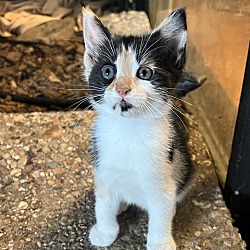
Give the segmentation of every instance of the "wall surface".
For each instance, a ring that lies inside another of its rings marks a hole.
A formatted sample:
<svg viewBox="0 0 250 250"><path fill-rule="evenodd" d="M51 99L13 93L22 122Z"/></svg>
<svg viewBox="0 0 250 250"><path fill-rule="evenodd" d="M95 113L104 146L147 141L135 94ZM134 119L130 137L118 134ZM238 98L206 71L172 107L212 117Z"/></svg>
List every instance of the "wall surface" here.
<svg viewBox="0 0 250 250"><path fill-rule="evenodd" d="M160 22L167 14L171 8L186 7L187 11L189 38L188 36L187 57L187 70L207 76L207 82L199 89L190 94L186 100L195 105L189 107L198 120L203 132L204 137L209 145L215 161L218 175L223 185L225 181L233 136L239 101L245 68L248 46L250 38L250 1L246 0L224 0L220 1L212 0L208 1L204 0L186 0L166 1L151 1L151 7L154 5L153 9L158 9L158 21L155 17L151 20ZM155 16L152 12L150 16Z"/></svg>

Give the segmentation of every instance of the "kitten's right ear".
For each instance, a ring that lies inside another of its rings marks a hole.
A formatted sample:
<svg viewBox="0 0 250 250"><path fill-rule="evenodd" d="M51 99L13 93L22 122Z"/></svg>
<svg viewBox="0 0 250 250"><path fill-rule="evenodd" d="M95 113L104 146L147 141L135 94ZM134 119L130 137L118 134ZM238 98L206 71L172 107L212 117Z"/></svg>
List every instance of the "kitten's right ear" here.
<svg viewBox="0 0 250 250"><path fill-rule="evenodd" d="M84 40L86 53L92 58L95 59L98 54L98 53L100 46L104 44L105 40L111 39L109 31L105 28L99 19L93 12L89 7L84 8L83 6L82 10L83 18L83 38Z"/></svg>

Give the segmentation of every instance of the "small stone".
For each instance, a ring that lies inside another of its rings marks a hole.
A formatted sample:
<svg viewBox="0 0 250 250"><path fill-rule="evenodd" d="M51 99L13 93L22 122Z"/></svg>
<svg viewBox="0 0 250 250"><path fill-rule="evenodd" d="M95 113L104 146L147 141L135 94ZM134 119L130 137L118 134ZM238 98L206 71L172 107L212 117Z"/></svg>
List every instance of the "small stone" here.
<svg viewBox="0 0 250 250"><path fill-rule="evenodd" d="M50 129L49 129L44 132L44 136L47 138L53 137L57 137L61 136L62 132L61 128L57 125L52 126Z"/></svg>
<svg viewBox="0 0 250 250"><path fill-rule="evenodd" d="M16 122L21 122L24 118L25 117L21 114L20 114L13 116L13 120Z"/></svg>
<svg viewBox="0 0 250 250"><path fill-rule="evenodd" d="M40 171L40 175L41 177L45 177L45 172L44 171Z"/></svg>
<svg viewBox="0 0 250 250"><path fill-rule="evenodd" d="M198 237L203 233L200 231L195 231L195 233L194 233L196 237Z"/></svg>
<svg viewBox="0 0 250 250"><path fill-rule="evenodd" d="M24 168L24 167L26 164L28 159L26 155L22 155L18 161L18 167L20 168Z"/></svg>
<svg viewBox="0 0 250 250"><path fill-rule="evenodd" d="M16 160L19 160L20 159L20 155L16 154L15 155L14 154L12 158Z"/></svg>
<svg viewBox="0 0 250 250"><path fill-rule="evenodd" d="M6 54L6 59L14 63L15 63L19 61L21 57L21 53L17 52L8 52L7 56Z"/></svg>
<svg viewBox="0 0 250 250"><path fill-rule="evenodd" d="M38 180L40 178L40 174L41 170L36 170L32 172L31 175L34 179Z"/></svg>
<svg viewBox="0 0 250 250"><path fill-rule="evenodd" d="M10 175L15 177L19 177L22 173L22 170L18 168L11 170Z"/></svg>
<svg viewBox="0 0 250 250"><path fill-rule="evenodd" d="M10 82L11 89L16 89L17 88L17 84L15 80L12 79Z"/></svg>
<svg viewBox="0 0 250 250"><path fill-rule="evenodd" d="M28 207L28 203L24 201L21 201L18 206L18 209L23 210L27 209Z"/></svg>
<svg viewBox="0 0 250 250"><path fill-rule="evenodd" d="M4 160L5 158L6 160L11 158L10 154L8 153L4 153L3 156Z"/></svg>
<svg viewBox="0 0 250 250"><path fill-rule="evenodd" d="M92 184L93 183L93 179L92 178L88 178L87 180L87 184L88 183Z"/></svg>
<svg viewBox="0 0 250 250"><path fill-rule="evenodd" d="M27 153L29 151L30 147L29 145L25 146L23 148Z"/></svg>
<svg viewBox="0 0 250 250"><path fill-rule="evenodd" d="M59 153L57 153L56 155L55 153L54 160L56 162L60 162L65 161L65 156L63 154Z"/></svg>
<svg viewBox="0 0 250 250"><path fill-rule="evenodd" d="M54 72L53 73L50 69L46 68L48 69L45 69L44 74L45 72L45 77L46 75L49 80L50 81L56 83L61 83L61 81Z"/></svg>
<svg viewBox="0 0 250 250"><path fill-rule="evenodd" d="M11 161L10 163L11 167L15 169L16 167L17 169L18 163L17 165L17 161Z"/></svg>
<svg viewBox="0 0 250 250"><path fill-rule="evenodd" d="M212 164L213 163L209 160L205 160L201 162L201 166L204 167L210 167Z"/></svg>
<svg viewBox="0 0 250 250"><path fill-rule="evenodd" d="M26 190L26 189L22 187L21 187L17 190L21 192L27 191Z"/></svg>
<svg viewBox="0 0 250 250"><path fill-rule="evenodd" d="M52 170L55 175L60 175L64 174L65 170L63 167L59 167L55 168Z"/></svg>
<svg viewBox="0 0 250 250"><path fill-rule="evenodd" d="M26 170L24 171L28 173L32 171L33 170L33 166L34 165L31 164L27 165L23 168Z"/></svg>

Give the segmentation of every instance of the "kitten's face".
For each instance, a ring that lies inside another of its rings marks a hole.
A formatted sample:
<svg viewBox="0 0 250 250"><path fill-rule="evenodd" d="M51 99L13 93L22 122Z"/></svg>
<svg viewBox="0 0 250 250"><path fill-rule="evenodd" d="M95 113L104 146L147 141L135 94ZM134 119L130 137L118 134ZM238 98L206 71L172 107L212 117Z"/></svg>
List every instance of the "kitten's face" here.
<svg viewBox="0 0 250 250"><path fill-rule="evenodd" d="M106 110L115 114L123 116L138 116L142 115L155 116L159 116L161 112L161 108L166 105L181 74L185 61L186 27L185 10L181 9L174 12L155 30L151 33L140 37L112 37L96 16L88 9L84 9L83 13L84 15L84 38L86 50L84 55L85 73L86 79L89 83L90 93L93 98L93 104L96 109Z"/></svg>

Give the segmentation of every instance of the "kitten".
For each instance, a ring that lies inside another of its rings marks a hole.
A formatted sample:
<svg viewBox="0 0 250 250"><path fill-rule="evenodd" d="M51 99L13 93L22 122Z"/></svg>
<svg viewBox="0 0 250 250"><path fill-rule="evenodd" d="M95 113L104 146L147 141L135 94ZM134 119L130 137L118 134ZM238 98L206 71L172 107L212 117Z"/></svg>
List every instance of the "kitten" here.
<svg viewBox="0 0 250 250"><path fill-rule="evenodd" d="M174 88L182 73L185 62L185 52L187 32L185 9L177 9L164 20L161 25L150 33L140 37L113 37L89 8L83 8L84 41L86 50L84 55L85 77L89 85L92 104L97 113L92 133L95 177L95 190L96 202L95 206L96 224L91 228L89 237L92 244L98 246L109 246L116 240L119 230L116 216L125 209L127 204L134 204L149 212L149 223L147 239L147 249L154 250L158 249L171 250L177 249L171 231L173 218L175 214L176 204L185 194L190 184L194 172L186 146L185 129L178 119L176 111L171 102L171 96L174 92Z"/></svg>

